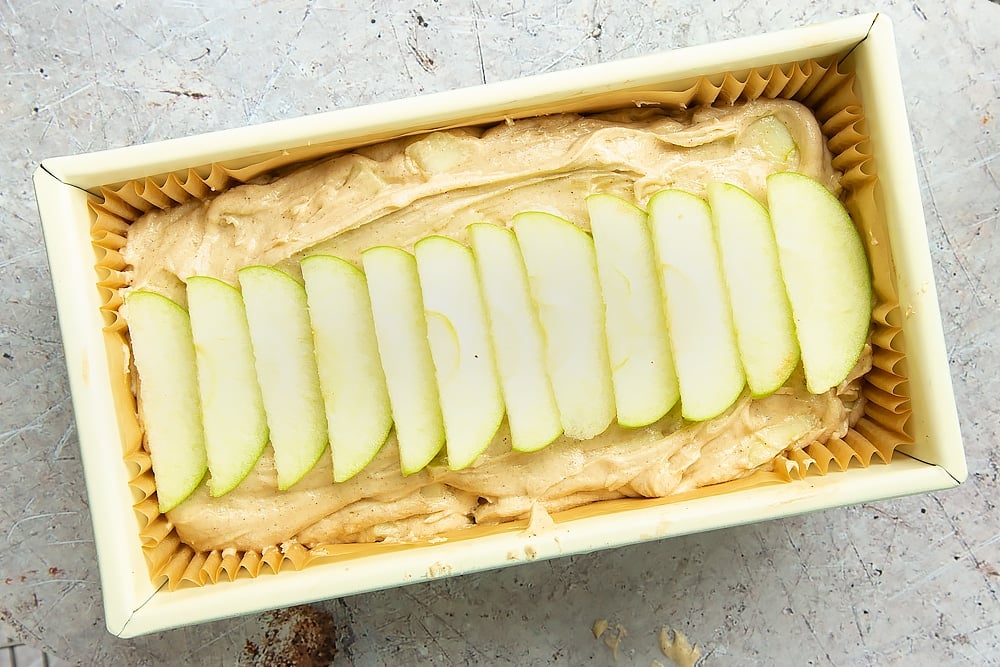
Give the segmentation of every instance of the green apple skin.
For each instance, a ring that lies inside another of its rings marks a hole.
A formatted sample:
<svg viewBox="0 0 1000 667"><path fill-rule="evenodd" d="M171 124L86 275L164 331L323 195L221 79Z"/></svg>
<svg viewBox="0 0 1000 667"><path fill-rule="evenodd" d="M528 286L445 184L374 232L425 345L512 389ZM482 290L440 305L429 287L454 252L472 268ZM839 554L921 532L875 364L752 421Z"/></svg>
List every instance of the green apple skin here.
<svg viewBox="0 0 1000 667"><path fill-rule="evenodd" d="M767 194L781 266L792 311L808 390L813 393L822 393L841 383L857 362L867 340L873 304L870 270L861 238L848 213L839 200L822 185L810 177L794 172L781 172L768 177Z"/></svg>
<svg viewBox="0 0 1000 667"><path fill-rule="evenodd" d="M596 194L586 198L596 253L598 271L606 312L606 330L618 421L623 427L641 427L659 420L676 404L680 395L668 338L663 302L653 247L645 212L626 201L612 195Z"/></svg>
<svg viewBox="0 0 1000 667"><path fill-rule="evenodd" d="M315 255L304 258L300 264L305 285L320 385L325 407L335 482L345 482L367 466L385 443L392 425L392 419L388 393L378 350L366 278L359 269L347 261L327 255Z"/></svg>
<svg viewBox="0 0 1000 667"><path fill-rule="evenodd" d="M545 371L545 352L543 332L533 305L525 265L515 238L510 229L486 223L469 225L468 232L476 263L477 274L486 308L502 394L506 408L513 450L521 452L537 451L553 442L563 431L551 383Z"/></svg>
<svg viewBox="0 0 1000 667"><path fill-rule="evenodd" d="M384 371L400 454L401 471L405 476L419 472L437 455L444 445L445 433L433 362L428 341L427 327L416 262L414 256L398 248L381 246L364 251L361 256L367 280L378 347Z"/></svg>
<svg viewBox="0 0 1000 667"><path fill-rule="evenodd" d="M492 441L503 419L504 408L481 290L477 278L474 258L469 248L453 240L438 236L429 236L417 242L414 248L427 323L428 339L434 364L446 438L446 449L449 468L459 470L470 466Z"/></svg>
<svg viewBox="0 0 1000 667"><path fill-rule="evenodd" d="M669 335L680 388L682 416L694 422L712 419L728 409L740 395L745 385L745 377L738 350L730 306L708 204L700 198L683 191L668 189L654 194L647 207L667 313Z"/></svg>
<svg viewBox="0 0 1000 667"><path fill-rule="evenodd" d="M321 392L304 286L287 274L273 267L250 266L238 272L255 360L255 365L273 447L279 490L287 490L313 468L326 448L328 437L324 405Z"/></svg>
<svg viewBox="0 0 1000 667"><path fill-rule="evenodd" d="M172 300L153 292L135 291L126 296L125 307L135 365L139 376L138 390L139 406L156 482L158 506L161 513L167 513L185 500L200 484L208 469L198 385L196 358L188 313Z"/></svg>
<svg viewBox="0 0 1000 667"><path fill-rule="evenodd" d="M783 385L799 363L799 351L792 314L780 268L777 247L768 211L750 194L734 185L726 183L711 183L708 188L708 197L730 300L739 350L748 385L753 397L767 396Z"/></svg>
<svg viewBox="0 0 1000 667"><path fill-rule="evenodd" d="M268 442L268 429L261 391L258 382L246 314L240 292L229 284L211 277L195 276L187 279L187 301L196 356L205 440L210 475L208 483L210 494L217 497L231 491L250 473Z"/></svg>
<svg viewBox="0 0 1000 667"><path fill-rule="evenodd" d="M546 368L551 381L565 436L585 440L602 433L616 417L612 378L605 331L605 316L598 275L594 245L591 236L567 220L545 212L524 212L514 216L512 223L527 271L531 293L544 334Z"/></svg>

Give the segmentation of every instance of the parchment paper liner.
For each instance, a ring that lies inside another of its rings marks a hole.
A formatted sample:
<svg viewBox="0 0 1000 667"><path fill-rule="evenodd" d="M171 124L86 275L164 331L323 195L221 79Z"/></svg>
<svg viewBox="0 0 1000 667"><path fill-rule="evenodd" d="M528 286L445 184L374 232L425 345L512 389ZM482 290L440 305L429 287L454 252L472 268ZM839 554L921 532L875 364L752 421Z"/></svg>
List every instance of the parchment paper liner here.
<svg viewBox="0 0 1000 667"><path fill-rule="evenodd" d="M861 101L853 72L833 59L805 61L699 77L676 83L663 90L622 91L519 111L518 117L569 111L597 111L633 105L660 105L675 109L710 104L728 105L761 97L795 99L814 110L833 157L833 166L843 173L844 202L860 229L871 261L876 302L872 327L873 369L865 378L862 391L866 401L864 416L845 436L784 453L748 477L659 499L620 499L599 502L554 514L556 523L593 515L710 496L844 470L853 465L868 467L875 457L888 464L897 446L913 442L907 428L911 411L898 299L879 186L869 144ZM433 541L403 544L339 544L308 548L294 541L265 548L262 552L233 550L198 552L182 543L171 523L158 510L149 454L144 449L129 370L130 358L126 325L117 311L122 302L118 289L126 286L122 254L129 223L153 208L165 208L196 198L202 198L280 168L359 146L357 141L344 140L255 156L96 188L90 203L97 283L102 298L108 360L114 376L122 379L113 388L123 440L123 459L129 469L141 541L154 585L166 581L169 589L279 571L290 566L297 570L314 563L348 560L374 554L426 546ZM525 530L526 519L493 526L474 526L435 537L433 542L463 540L490 534ZM411 131L366 137L365 144L439 128L415 127ZM462 124L469 125L500 122L504 115L482 115Z"/></svg>

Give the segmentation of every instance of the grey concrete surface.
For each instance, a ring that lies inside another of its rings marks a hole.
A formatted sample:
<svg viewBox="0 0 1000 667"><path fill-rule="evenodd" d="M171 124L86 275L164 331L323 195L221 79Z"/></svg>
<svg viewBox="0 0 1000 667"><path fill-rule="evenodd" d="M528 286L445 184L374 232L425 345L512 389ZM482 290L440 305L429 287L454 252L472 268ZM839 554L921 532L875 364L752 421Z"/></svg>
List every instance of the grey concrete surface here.
<svg viewBox="0 0 1000 667"><path fill-rule="evenodd" d="M934 0L794 2L678 0L673 2L424 0L368 3L266 0L60 3L0 1L0 143L7 157L0 164L0 637L47 649L54 657L81 664L248 664L268 632L296 620L287 613L250 616L124 641L105 632L92 535L53 297L29 176L44 157L132 144L504 79L803 24L878 9L894 20L950 359L970 470L969 482L955 490L529 565L327 602L310 611L334 620L338 652L335 664L649 664L660 655L656 634L665 624L680 629L704 648L704 665L1000 664L1000 525L995 504L1000 491L998 442L1000 197L1000 6L990 0ZM597 617L628 629L616 656L590 632Z"/></svg>

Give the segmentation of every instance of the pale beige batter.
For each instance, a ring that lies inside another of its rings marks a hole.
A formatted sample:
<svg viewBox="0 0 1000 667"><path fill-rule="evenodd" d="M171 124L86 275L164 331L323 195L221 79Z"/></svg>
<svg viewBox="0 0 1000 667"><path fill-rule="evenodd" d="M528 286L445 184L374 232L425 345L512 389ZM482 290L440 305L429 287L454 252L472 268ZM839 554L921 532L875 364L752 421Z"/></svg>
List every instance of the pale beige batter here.
<svg viewBox="0 0 1000 667"><path fill-rule="evenodd" d="M131 269L131 285L161 292L184 304L183 280L192 275L211 275L235 284L238 269L254 264L275 265L299 277L298 260L308 254L329 253L357 263L362 251L381 244L412 249L413 242L434 233L465 241L467 224L484 221L507 226L515 213L531 210L550 211L587 228L585 196L597 192L614 194L641 205L660 188L675 187L700 195L713 180L735 183L763 200L767 175L790 168L811 176L836 191L839 186L824 139L810 110L792 101L759 100L740 107L700 109L686 116L672 117L656 109L632 109L593 116L559 115L521 120L485 129L458 129L361 148L354 153L327 160L272 182L236 187L207 202L198 201L145 215L131 226L123 253ZM740 142L741 133L757 119L774 115L790 130L799 150L789 159Z"/></svg>
<svg viewBox="0 0 1000 667"><path fill-rule="evenodd" d="M183 280L193 275L210 275L234 283L237 269L253 264L277 265L298 276L297 260L319 251L357 262L361 251L380 244L408 248L425 235L440 234L464 241L467 224L484 221L505 225L520 210L546 210L586 227L585 196L595 192L613 193L641 205L660 188L678 187L700 195L712 180L733 182L762 199L767 175L787 168L804 172L836 191L838 185L823 138L811 112L794 102L762 100L732 109L705 109L674 117L654 109L633 109L595 116L561 115L517 121L485 129L452 130L368 147L303 168L277 180L236 187L207 202L196 202L146 215L131 226L124 254L131 268L131 286L159 291L184 304ZM857 390L856 382L817 396L807 393L797 372L782 390L766 398L751 401L746 395L722 416L704 423L684 423L675 411L656 424L636 430L616 427L586 442L562 438L538 453L513 454L505 424L477 464L459 472L434 464L412 477L400 475L395 440L392 436L372 463L352 481L334 485L328 456L288 492L277 491L270 447L241 486L221 498L210 498L205 484L168 515L184 541L199 550L232 548L257 550L294 539L308 546L339 542L417 539L464 526L526 517L539 507L551 512L599 500L624 497L658 497L746 475L769 464L781 451L846 433ZM782 120L799 148L782 156L740 139L746 127L768 115ZM859 362L859 374L867 370L868 353Z"/></svg>

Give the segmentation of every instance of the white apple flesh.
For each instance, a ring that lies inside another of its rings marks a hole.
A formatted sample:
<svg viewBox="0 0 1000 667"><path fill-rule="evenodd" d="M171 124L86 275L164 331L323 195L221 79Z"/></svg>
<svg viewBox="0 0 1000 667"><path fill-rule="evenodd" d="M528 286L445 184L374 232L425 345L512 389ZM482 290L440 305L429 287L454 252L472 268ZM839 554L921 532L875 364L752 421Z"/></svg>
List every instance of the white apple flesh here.
<svg viewBox="0 0 1000 667"><path fill-rule="evenodd" d="M596 193L586 198L596 253L598 271L606 312L606 330L618 423L626 427L641 427L656 421L665 415L680 397L674 365L670 350L661 289L657 272L653 246L644 211L617 197Z"/></svg>
<svg viewBox="0 0 1000 667"><path fill-rule="evenodd" d="M240 270L238 274L245 307L257 374L273 447L278 488L285 491L300 480L317 462L328 442L327 426L314 351L305 290L302 284L276 267L252 266Z"/></svg>
<svg viewBox="0 0 1000 667"><path fill-rule="evenodd" d="M157 499L160 512L165 513L177 506L195 490L206 474L207 462L198 386L196 359L188 313L172 300L152 292L136 291L126 296L125 315L128 322L135 365L139 375L139 406L157 488Z"/></svg>
<svg viewBox="0 0 1000 667"><path fill-rule="evenodd" d="M478 278L486 307L499 378L514 450L524 452L536 451L548 445L562 433L562 427L550 380L545 371L545 354L543 333L532 302L525 266L513 232L503 227L484 223L469 225L469 235L475 258Z"/></svg>
<svg viewBox="0 0 1000 667"><path fill-rule="evenodd" d="M808 390L813 393L822 393L842 382L858 360L867 339L872 310L872 293L870 273L862 241L848 213L836 197L817 181L798 173L784 172L769 176L767 194L781 266L792 311Z"/></svg>
<svg viewBox="0 0 1000 667"><path fill-rule="evenodd" d="M332 256L315 255L305 258L300 264L305 285L318 373L326 414L335 483L346 481L362 470L376 455L387 439L392 423L388 392L379 354L367 284L364 274L353 264Z"/></svg>
<svg viewBox="0 0 1000 667"><path fill-rule="evenodd" d="M377 247L364 251L362 259L367 279L379 352L384 371L399 448L401 471L405 476L421 471L438 453L444 444L445 434L433 363L427 337L427 328L416 263L412 255L398 248Z"/></svg>
<svg viewBox="0 0 1000 667"><path fill-rule="evenodd" d="M685 419L699 421L714 418L730 407L740 395L745 384L745 377L738 351L730 307L708 204L700 198L679 190L663 190L654 195L648 203L649 220L666 304L669 335L680 388L682 414Z"/></svg>
<svg viewBox="0 0 1000 667"><path fill-rule="evenodd" d="M229 284L213 278L194 276L187 280L187 302L196 354L201 405L210 478L208 483L211 496L221 496L236 487L252 470L268 442L268 429L261 391L258 381L244 304L239 291Z"/></svg>
<svg viewBox="0 0 1000 667"><path fill-rule="evenodd" d="M752 195L734 185L725 183L711 183L708 188L709 201L731 305L739 352L751 393L755 398L769 395L783 385L798 364L799 352L792 315L778 259L778 252L768 212Z"/></svg>
<svg viewBox="0 0 1000 667"><path fill-rule="evenodd" d="M593 238L585 232L565 219L543 212L524 212L513 217L513 226L525 263L531 292L545 336L545 361L565 435L577 439L589 439L603 432L616 417L615 403L605 330L605 315L598 276Z"/></svg>
<svg viewBox="0 0 1000 667"><path fill-rule="evenodd" d="M769 159L781 161L787 168L791 168L798 164L799 156L798 147L787 127L781 120L772 115L767 115L756 120L746 127L738 136L736 140L736 148L762 154Z"/></svg>
<svg viewBox="0 0 1000 667"><path fill-rule="evenodd" d="M483 299L477 279L473 254L466 246L445 237L430 236L416 243L414 249L425 311L429 345L434 365L446 438L446 449L449 468L459 470L469 466L490 444L502 421L504 409Z"/></svg>

